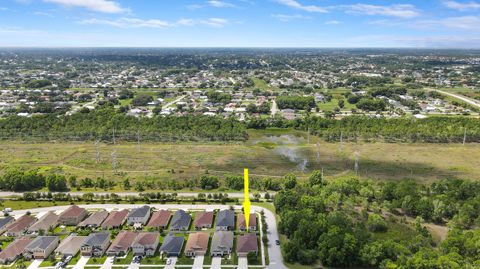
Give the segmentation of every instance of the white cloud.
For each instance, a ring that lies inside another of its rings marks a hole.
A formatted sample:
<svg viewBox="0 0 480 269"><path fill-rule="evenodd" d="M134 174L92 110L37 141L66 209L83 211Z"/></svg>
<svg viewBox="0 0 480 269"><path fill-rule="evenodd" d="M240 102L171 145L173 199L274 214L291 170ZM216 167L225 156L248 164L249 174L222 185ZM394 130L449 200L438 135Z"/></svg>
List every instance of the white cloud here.
<svg viewBox="0 0 480 269"><path fill-rule="evenodd" d="M418 11L416 10L415 6L408 4L401 4L397 5L385 6L365 4L356 4L354 5L344 6L347 12L357 14L373 15L392 16L392 17L409 18L416 17L420 15Z"/></svg>
<svg viewBox="0 0 480 269"><path fill-rule="evenodd" d="M100 19L92 18L94 19L89 19L81 21L80 23L85 24L92 24L107 25L122 28L135 28L139 27L146 28L165 28L171 26L171 24L165 21L154 19L150 19L146 20L135 18L122 18L115 20Z"/></svg>
<svg viewBox="0 0 480 269"><path fill-rule="evenodd" d="M454 10L462 11L475 10L480 9L480 3L472 1L470 2L465 3L461 3L456 1L444 1L443 4L447 7L451 9L456 9Z"/></svg>
<svg viewBox="0 0 480 269"><path fill-rule="evenodd" d="M341 24L341 22L336 20L329 20L331 21L326 21L325 24L330 25L336 25Z"/></svg>
<svg viewBox="0 0 480 269"><path fill-rule="evenodd" d="M230 3L218 0L211 0L206 3L210 6L218 8L230 8L235 7L235 5Z"/></svg>
<svg viewBox="0 0 480 269"><path fill-rule="evenodd" d="M85 8L93 11L105 13L124 13L129 11L128 9L124 8L118 3L113 1L107 0L42 0L45 2L54 3L62 5L68 7L76 7Z"/></svg>
<svg viewBox="0 0 480 269"><path fill-rule="evenodd" d="M35 14L35 15L48 17L52 18L55 17L51 14L46 12L38 11L33 13Z"/></svg>
<svg viewBox="0 0 480 269"><path fill-rule="evenodd" d="M215 27L222 27L228 24L228 20L221 18L210 18L206 20L201 20L200 23Z"/></svg>
<svg viewBox="0 0 480 269"><path fill-rule="evenodd" d="M311 19L311 17L305 16L298 14L289 15L287 14L272 14L271 17L272 17L279 20L283 22L288 22L294 20L298 20Z"/></svg>
<svg viewBox="0 0 480 269"><path fill-rule="evenodd" d="M461 17L452 17L444 19L441 22L445 27L468 30L479 29L480 23L480 17L472 16L465 16Z"/></svg>
<svg viewBox="0 0 480 269"><path fill-rule="evenodd" d="M327 13L328 11L326 8L314 5L304 5L299 2L295 0L277 0L278 3L288 6L292 8L309 12L323 13Z"/></svg>
<svg viewBox="0 0 480 269"><path fill-rule="evenodd" d="M222 27L228 24L230 22L226 19L220 18L213 18L194 20L196 19L188 19L184 18L179 20L175 22L170 22L162 20L156 19L150 19L128 18L122 18L114 20L93 18L85 20L79 22L83 24L91 25L89 24L106 25L121 28L155 28L159 29L164 28L179 26L186 26L205 25L213 27Z"/></svg>
<svg viewBox="0 0 480 269"><path fill-rule="evenodd" d="M480 24L480 17L476 16L462 16L460 17L448 17L443 19L433 20L422 20L406 21L378 20L369 22L369 24L382 26L389 27L402 27L418 29L426 30L450 28L452 29L473 31L474 30L480 30L479 26Z"/></svg>

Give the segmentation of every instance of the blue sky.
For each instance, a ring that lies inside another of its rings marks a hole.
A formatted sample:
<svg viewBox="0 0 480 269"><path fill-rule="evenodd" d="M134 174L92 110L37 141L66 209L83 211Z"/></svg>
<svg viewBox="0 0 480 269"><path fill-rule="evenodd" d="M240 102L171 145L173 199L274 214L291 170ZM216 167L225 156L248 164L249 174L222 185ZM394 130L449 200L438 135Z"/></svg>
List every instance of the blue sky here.
<svg viewBox="0 0 480 269"><path fill-rule="evenodd" d="M55 47L238 47L397 47L480 48L480 0L399 0L383 1L375 0L341 1L320 0L97 0L0 0L0 46Z"/></svg>

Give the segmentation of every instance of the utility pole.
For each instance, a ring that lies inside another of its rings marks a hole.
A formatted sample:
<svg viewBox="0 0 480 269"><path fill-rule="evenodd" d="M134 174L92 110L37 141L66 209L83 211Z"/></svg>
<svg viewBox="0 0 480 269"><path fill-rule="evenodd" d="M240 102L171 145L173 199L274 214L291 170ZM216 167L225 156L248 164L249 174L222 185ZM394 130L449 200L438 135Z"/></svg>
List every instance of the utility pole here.
<svg viewBox="0 0 480 269"><path fill-rule="evenodd" d="M359 167L359 157L360 155L358 151L355 151L355 165L354 167L355 173L358 177Z"/></svg>
<svg viewBox="0 0 480 269"><path fill-rule="evenodd" d="M343 152L344 147L343 142L343 131L341 131L340 138L340 152Z"/></svg>
<svg viewBox="0 0 480 269"><path fill-rule="evenodd" d="M466 143L467 133L467 129L465 126L464 131L463 145L467 144Z"/></svg>
<svg viewBox="0 0 480 269"><path fill-rule="evenodd" d="M99 144L100 140L98 139L96 139L95 144L94 142L96 153L96 162L97 164L100 163L100 157Z"/></svg>
<svg viewBox="0 0 480 269"><path fill-rule="evenodd" d="M317 163L320 163L320 142L318 139L316 145L316 150L317 152L316 157Z"/></svg>

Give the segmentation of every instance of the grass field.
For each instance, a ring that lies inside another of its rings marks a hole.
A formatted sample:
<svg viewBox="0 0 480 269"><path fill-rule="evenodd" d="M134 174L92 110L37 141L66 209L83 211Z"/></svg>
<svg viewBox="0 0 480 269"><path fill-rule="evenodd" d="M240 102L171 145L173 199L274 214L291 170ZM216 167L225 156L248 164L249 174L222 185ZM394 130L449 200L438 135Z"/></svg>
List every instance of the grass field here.
<svg viewBox="0 0 480 269"><path fill-rule="evenodd" d="M96 163L96 150L93 143L70 142L66 143L44 143L0 142L0 169L12 166L54 171L71 175L95 178L101 176L116 179L127 177L134 179L142 179L146 177L157 179L182 179L202 175L207 171L212 174L242 173L244 167L248 167L252 176L282 176L292 171L302 178L315 169L324 169L324 174L333 177L353 174L356 151L359 156L359 176L374 179L395 179L412 178L421 181L429 181L449 177L468 179L480 179L480 167L478 163L480 156L480 144L411 144L365 143L328 143L321 141L318 148L316 139L300 132L279 130L266 131L250 131L250 138L246 143L236 144L221 144L217 143L199 144L176 144L144 143L139 146L135 143L120 143L116 145L102 144L99 148L101 161ZM118 173L113 173L111 153L116 149Z"/></svg>

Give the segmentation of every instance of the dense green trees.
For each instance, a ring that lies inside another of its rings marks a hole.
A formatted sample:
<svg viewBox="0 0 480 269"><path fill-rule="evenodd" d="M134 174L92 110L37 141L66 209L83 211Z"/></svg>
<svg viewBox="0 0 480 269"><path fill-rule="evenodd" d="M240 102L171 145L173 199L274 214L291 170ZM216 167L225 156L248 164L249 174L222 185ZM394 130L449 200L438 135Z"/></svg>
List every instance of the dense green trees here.
<svg viewBox="0 0 480 269"><path fill-rule="evenodd" d="M66 191L68 190L67 183L65 176L52 174L46 178L46 185L49 191L56 192L62 191Z"/></svg>
<svg viewBox="0 0 480 269"><path fill-rule="evenodd" d="M46 181L45 176L39 173L38 170L26 170L15 168L7 168L4 172L0 179L0 189L4 190L13 191L27 191L36 190L45 187L45 183Z"/></svg>
<svg viewBox="0 0 480 269"><path fill-rule="evenodd" d="M308 110L316 106L315 99L311 96L304 97L302 96L278 96L276 100L277 104L280 109L287 109L285 108L303 110Z"/></svg>
<svg viewBox="0 0 480 269"><path fill-rule="evenodd" d="M135 106L147 106L148 103L153 101L153 97L150 95L145 94L141 94L132 99L132 105Z"/></svg>
<svg viewBox="0 0 480 269"><path fill-rule="evenodd" d="M220 103L225 104L229 103L232 99L232 95L228 93L226 93L215 91L209 91L207 94L207 96L210 102L215 103Z"/></svg>
<svg viewBox="0 0 480 269"><path fill-rule="evenodd" d="M196 116L192 115L179 117L170 117L156 116L152 118L137 118L128 116L109 108L105 108L85 113L77 113L71 116L43 115L29 118L25 117L12 116L0 121L0 132L4 138L9 139L15 138L48 140L52 139L81 140L101 139L105 141L112 141L114 132L116 139L137 141L137 133L146 141L206 140L211 141L227 141L234 140L241 141L246 139L247 135L244 124L232 118L225 119L220 117Z"/></svg>
<svg viewBox="0 0 480 269"><path fill-rule="evenodd" d="M479 265L480 251L479 209L477 205L480 199L480 183L460 180L442 180L428 186L420 185L413 181L405 180L398 182L382 182L376 183L345 178L318 184L319 173L315 171L308 182L296 184L293 188L282 190L275 196L274 203L277 212L280 216L279 231L289 239L283 245L284 258L289 262L297 262L305 264L311 264L318 261L327 266L353 267L360 266L379 268L474 268ZM429 232L422 224L422 219L433 221L435 214L444 223L448 221L451 228L446 240L440 245L435 245ZM396 225L408 227L409 235L402 234L395 236L396 231L388 234L390 239L386 240L379 236ZM416 219L402 224L398 223L404 213ZM388 211L398 218L385 219ZM465 207L469 208L463 219L462 212Z"/></svg>

